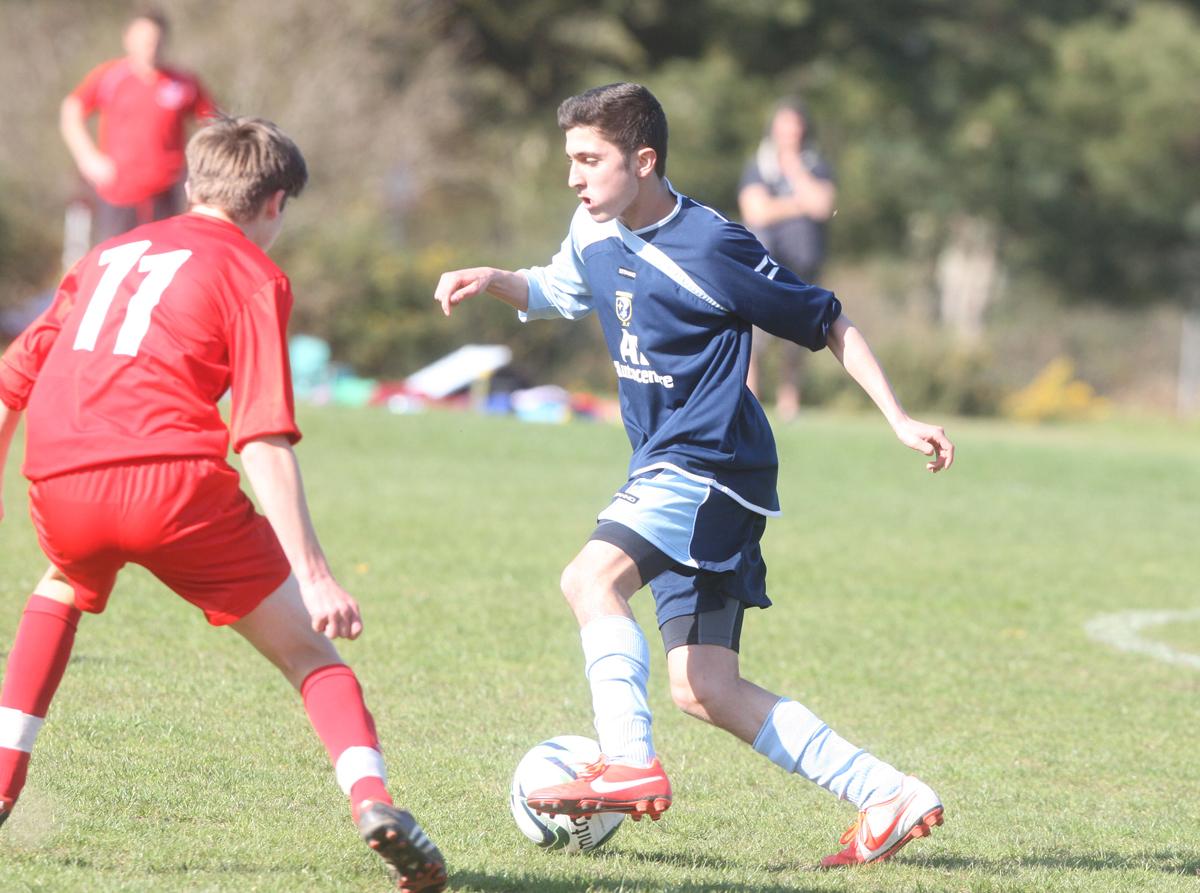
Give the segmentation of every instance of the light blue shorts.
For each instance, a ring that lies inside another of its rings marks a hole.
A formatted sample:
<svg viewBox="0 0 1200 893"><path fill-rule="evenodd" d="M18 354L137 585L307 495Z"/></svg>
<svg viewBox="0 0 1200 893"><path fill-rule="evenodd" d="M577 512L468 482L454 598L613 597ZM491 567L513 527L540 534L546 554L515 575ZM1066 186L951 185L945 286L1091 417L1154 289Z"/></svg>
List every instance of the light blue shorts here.
<svg viewBox="0 0 1200 893"><path fill-rule="evenodd" d="M616 523L631 530L669 559L660 562L633 555L640 568L653 565L655 572L648 582L655 599L659 626L676 617L723 609L728 598L750 606L769 607L765 583L766 568L758 545L765 528L765 517L749 510L716 487L669 469L660 469L631 479L615 494L612 502L598 517L599 524Z"/></svg>
<svg viewBox="0 0 1200 893"><path fill-rule="evenodd" d="M643 537L679 564L695 568L700 566L691 553L693 538L700 509L708 500L713 490L709 485L691 479L669 469L662 469L630 480L615 494L612 503L598 515L597 521L614 521L629 528Z"/></svg>

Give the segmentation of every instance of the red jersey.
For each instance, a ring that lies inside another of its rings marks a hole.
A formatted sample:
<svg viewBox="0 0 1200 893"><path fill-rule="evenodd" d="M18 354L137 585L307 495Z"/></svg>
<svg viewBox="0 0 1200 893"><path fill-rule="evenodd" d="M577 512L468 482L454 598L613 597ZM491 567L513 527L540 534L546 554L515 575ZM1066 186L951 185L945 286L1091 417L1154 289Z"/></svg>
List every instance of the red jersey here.
<svg viewBox="0 0 1200 893"><path fill-rule="evenodd" d="M99 111L98 147L113 160L116 170L114 182L97 191L110 204L124 206L136 204L171 187L181 179L185 166L185 124L188 118L211 117L216 111L211 99L194 75L167 68L156 69L147 81L135 72L126 58L105 62L92 70L71 94L81 102L85 115Z"/></svg>
<svg viewBox="0 0 1200 893"><path fill-rule="evenodd" d="M13 410L27 408L25 475L34 481L79 469L148 458L199 456L225 458L232 438L235 452L253 439L277 433L298 441L285 330L293 299L287 277L232 223L193 212L142 226L96 247L65 276L50 307L0 357L0 399ZM216 404L228 389L231 393L230 425L227 429Z"/></svg>

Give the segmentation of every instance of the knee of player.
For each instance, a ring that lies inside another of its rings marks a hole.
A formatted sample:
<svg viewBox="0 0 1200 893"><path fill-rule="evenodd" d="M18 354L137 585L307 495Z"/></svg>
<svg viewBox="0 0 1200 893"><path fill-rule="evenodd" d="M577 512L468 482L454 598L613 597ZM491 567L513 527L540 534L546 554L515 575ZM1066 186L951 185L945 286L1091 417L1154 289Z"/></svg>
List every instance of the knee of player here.
<svg viewBox="0 0 1200 893"><path fill-rule="evenodd" d="M577 561L573 561L564 568L560 577L560 589L568 602L574 603L585 597L593 582Z"/></svg>
<svg viewBox="0 0 1200 893"><path fill-rule="evenodd" d="M719 701L720 695L719 687L701 678L685 673L672 674L670 682L671 695L676 706L685 713L702 718L707 718L711 715L713 706Z"/></svg>

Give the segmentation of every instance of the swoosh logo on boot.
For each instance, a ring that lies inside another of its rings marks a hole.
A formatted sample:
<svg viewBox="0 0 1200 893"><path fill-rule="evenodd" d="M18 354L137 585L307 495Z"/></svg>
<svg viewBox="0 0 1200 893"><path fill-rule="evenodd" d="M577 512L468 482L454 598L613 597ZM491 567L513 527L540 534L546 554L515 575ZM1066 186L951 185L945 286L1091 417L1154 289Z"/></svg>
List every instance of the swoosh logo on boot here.
<svg viewBox="0 0 1200 893"><path fill-rule="evenodd" d="M599 793L611 793L625 790L653 782L658 781L666 781L665 777L661 775L648 778L643 778L620 782L606 782L600 779L591 782L591 786L593 790Z"/></svg>

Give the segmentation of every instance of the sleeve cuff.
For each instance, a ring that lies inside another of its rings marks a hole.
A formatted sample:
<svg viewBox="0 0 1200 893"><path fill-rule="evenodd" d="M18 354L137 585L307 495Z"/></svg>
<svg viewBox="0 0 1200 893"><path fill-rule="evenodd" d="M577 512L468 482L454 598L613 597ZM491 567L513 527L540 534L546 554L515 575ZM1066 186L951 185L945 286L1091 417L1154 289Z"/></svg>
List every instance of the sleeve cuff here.
<svg viewBox="0 0 1200 893"><path fill-rule="evenodd" d="M516 271L526 279L528 287L527 310L518 312L518 319L523 323L533 319L540 319L559 316L557 309L547 296L542 277L538 268L524 268Z"/></svg>
<svg viewBox="0 0 1200 893"><path fill-rule="evenodd" d="M253 441L272 436L281 436L286 437L291 445L298 443L302 438L302 433L295 427L289 429L261 431L248 435L241 436L233 442L233 453L240 454L246 445Z"/></svg>
<svg viewBox="0 0 1200 893"><path fill-rule="evenodd" d="M813 353L827 347L829 329L842 314L842 304L836 296L830 293L830 298L819 327L820 341L809 346Z"/></svg>

